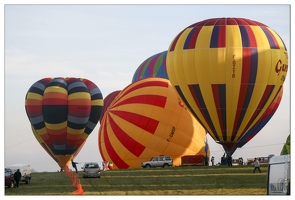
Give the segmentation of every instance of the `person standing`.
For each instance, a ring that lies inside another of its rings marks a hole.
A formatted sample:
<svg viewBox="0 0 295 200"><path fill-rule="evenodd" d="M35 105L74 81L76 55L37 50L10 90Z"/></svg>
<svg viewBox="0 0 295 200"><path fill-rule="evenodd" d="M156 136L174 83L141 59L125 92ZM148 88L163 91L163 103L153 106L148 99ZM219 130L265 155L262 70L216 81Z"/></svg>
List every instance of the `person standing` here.
<svg viewBox="0 0 295 200"><path fill-rule="evenodd" d="M227 158L228 166L231 167L232 165L232 157L230 153L228 151Z"/></svg>
<svg viewBox="0 0 295 200"><path fill-rule="evenodd" d="M16 185L15 183L15 187L17 187L18 189L20 178L21 180L21 176L22 176L20 171L18 168L17 170L14 174L14 178Z"/></svg>
<svg viewBox="0 0 295 200"><path fill-rule="evenodd" d="M257 168L260 173L261 173L259 160L260 159L256 158L254 160L254 168L253 172L254 174Z"/></svg>
<svg viewBox="0 0 295 200"><path fill-rule="evenodd" d="M211 159L212 166L214 166L214 156L212 156Z"/></svg>
<svg viewBox="0 0 295 200"><path fill-rule="evenodd" d="M72 166L75 170L77 174L78 173L77 166L75 165L79 163L73 161L73 159L71 160Z"/></svg>

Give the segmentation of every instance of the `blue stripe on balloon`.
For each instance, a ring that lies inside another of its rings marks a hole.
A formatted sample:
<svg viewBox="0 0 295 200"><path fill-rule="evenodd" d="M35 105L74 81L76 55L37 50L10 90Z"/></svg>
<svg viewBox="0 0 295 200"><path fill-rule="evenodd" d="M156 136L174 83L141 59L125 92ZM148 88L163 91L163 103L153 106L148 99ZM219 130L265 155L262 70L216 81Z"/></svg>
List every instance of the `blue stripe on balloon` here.
<svg viewBox="0 0 295 200"><path fill-rule="evenodd" d="M211 37L210 46L210 48L218 48L218 39L219 31L220 27L218 26L214 26L213 29Z"/></svg>

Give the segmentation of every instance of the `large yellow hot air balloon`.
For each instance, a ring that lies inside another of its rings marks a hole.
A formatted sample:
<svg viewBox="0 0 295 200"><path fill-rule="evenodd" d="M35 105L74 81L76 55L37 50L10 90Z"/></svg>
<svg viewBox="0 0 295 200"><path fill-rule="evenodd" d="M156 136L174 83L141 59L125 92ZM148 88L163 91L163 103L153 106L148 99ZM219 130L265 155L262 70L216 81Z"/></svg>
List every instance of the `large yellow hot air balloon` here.
<svg viewBox="0 0 295 200"><path fill-rule="evenodd" d="M206 144L206 133L204 129L181 102L169 81L169 80L161 78L146 78L137 81L129 85L119 93L106 110L102 119L99 131L99 148L102 158L106 161L112 161L115 169L130 168L140 168L143 161L150 160L151 156L164 155L170 155L173 159L173 164L177 166L181 164L181 157L184 155L202 155L210 157L210 153Z"/></svg>
<svg viewBox="0 0 295 200"><path fill-rule="evenodd" d="M80 78L44 78L38 81L31 86L26 95L25 106L27 114L31 124L33 133L38 141L46 151L58 164L62 168L67 164L69 160L77 155L84 144L88 136L95 127L100 117L102 111L103 105L102 95L99 89L94 83L89 80Z"/></svg>
<svg viewBox="0 0 295 200"><path fill-rule="evenodd" d="M280 90L285 80L288 68L288 53L283 41L277 33L269 27L259 22L247 19L239 18L214 18L198 22L189 26L179 33L171 43L168 50L166 64L169 79L177 91L182 100L201 123L213 138L213 139L229 149L232 149L237 143L252 126L256 124L266 110L275 98Z"/></svg>

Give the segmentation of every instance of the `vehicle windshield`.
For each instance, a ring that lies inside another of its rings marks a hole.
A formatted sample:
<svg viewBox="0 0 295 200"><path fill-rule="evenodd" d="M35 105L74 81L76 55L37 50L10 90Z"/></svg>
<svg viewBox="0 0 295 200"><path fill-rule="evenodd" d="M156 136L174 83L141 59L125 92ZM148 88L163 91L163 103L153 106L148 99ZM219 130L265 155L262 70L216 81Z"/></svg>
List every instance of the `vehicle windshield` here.
<svg viewBox="0 0 295 200"><path fill-rule="evenodd" d="M87 164L86 163L85 168L99 168L98 164L92 163L91 164Z"/></svg>

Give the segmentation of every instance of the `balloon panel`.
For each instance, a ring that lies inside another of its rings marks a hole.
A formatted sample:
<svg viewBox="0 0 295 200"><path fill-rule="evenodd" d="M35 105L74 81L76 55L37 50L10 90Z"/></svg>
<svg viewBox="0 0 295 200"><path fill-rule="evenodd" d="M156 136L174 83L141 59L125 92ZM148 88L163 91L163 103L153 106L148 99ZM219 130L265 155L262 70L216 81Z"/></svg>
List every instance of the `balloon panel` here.
<svg viewBox="0 0 295 200"><path fill-rule="evenodd" d="M206 155L205 148L205 141L206 133L204 129L190 113L186 107L181 103L169 81L161 78L146 78L133 83L128 86L116 97L116 101L111 104L108 110L103 117L99 131L99 149L103 159L114 163L114 168L141 168L141 162L148 160L153 156L162 154L172 156L175 165L180 165L182 155L194 155L199 154Z"/></svg>
<svg viewBox="0 0 295 200"><path fill-rule="evenodd" d="M166 61L167 51L163 51L163 52L156 54L150 57L143 62L137 69L133 77L132 82L132 83L136 81L140 80L144 78L148 78L155 77L168 79L168 77L166 67Z"/></svg>
<svg viewBox="0 0 295 200"><path fill-rule="evenodd" d="M251 129L245 134L243 136L238 142L236 146L232 149L230 150L231 154L235 153L234 152L237 148L241 148L243 146L253 138L256 134L260 132L260 131L269 121L275 113L281 101L283 93L283 86L273 101L261 117ZM229 151L226 147L225 149L227 151Z"/></svg>
<svg viewBox="0 0 295 200"><path fill-rule="evenodd" d="M235 143L255 124L265 111L272 101L282 86L285 79L288 67L288 54L285 46L282 40L272 29L261 23L246 19L238 18L215 18L196 23L188 27L178 34L171 43L167 55L167 70L169 79L183 101L210 134L214 140L224 144L227 143Z"/></svg>
<svg viewBox="0 0 295 200"><path fill-rule="evenodd" d="M74 154L85 141L88 136L94 128L99 120L103 105L102 94L95 84L86 79L72 78L44 78L33 84L27 93L25 105L27 114L33 128L38 136L43 142L55 157L64 162Z"/></svg>

